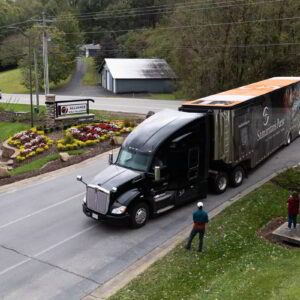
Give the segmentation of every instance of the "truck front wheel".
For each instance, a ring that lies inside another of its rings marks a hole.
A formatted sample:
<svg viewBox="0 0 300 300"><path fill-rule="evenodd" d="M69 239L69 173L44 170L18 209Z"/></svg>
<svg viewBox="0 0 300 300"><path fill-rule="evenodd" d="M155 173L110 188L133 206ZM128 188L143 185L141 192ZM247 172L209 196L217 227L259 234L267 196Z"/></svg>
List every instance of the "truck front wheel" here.
<svg viewBox="0 0 300 300"><path fill-rule="evenodd" d="M230 179L229 177L230 184L232 187L236 187L241 185L244 179L244 175L245 175L244 169L240 166L236 166L230 174Z"/></svg>
<svg viewBox="0 0 300 300"><path fill-rule="evenodd" d="M214 188L216 193L219 194L224 193L228 186L228 177L226 173L222 172L220 172L215 179L214 186Z"/></svg>
<svg viewBox="0 0 300 300"><path fill-rule="evenodd" d="M140 202L142 203L138 203L133 206L130 211L130 226L133 228L139 228L145 225L149 218L149 209L148 205L144 202Z"/></svg>

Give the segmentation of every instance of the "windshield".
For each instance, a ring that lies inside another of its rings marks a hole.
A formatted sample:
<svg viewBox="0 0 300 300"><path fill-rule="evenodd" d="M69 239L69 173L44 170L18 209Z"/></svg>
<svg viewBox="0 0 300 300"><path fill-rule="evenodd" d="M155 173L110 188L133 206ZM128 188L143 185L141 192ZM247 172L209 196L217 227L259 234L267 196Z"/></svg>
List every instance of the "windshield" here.
<svg viewBox="0 0 300 300"><path fill-rule="evenodd" d="M126 149L121 149L118 156L116 163L118 165L123 167L145 172L148 170L152 157L151 152L150 154Z"/></svg>

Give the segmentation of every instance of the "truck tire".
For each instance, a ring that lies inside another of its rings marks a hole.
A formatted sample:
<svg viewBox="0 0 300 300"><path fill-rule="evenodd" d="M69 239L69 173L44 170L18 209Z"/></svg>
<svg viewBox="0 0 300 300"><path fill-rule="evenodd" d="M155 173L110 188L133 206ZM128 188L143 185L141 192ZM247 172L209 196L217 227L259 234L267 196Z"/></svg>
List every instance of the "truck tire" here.
<svg viewBox="0 0 300 300"><path fill-rule="evenodd" d="M226 173L224 172L220 172L216 177L214 183L214 189L217 194L219 194L224 193L228 186L228 177Z"/></svg>
<svg viewBox="0 0 300 300"><path fill-rule="evenodd" d="M232 187L236 187L240 186L243 182L245 174L244 170L241 166L236 166L230 174L229 181L229 182Z"/></svg>
<svg viewBox="0 0 300 300"><path fill-rule="evenodd" d="M139 228L145 225L149 218L149 207L145 202L141 202L134 205L130 210L130 224L131 228Z"/></svg>

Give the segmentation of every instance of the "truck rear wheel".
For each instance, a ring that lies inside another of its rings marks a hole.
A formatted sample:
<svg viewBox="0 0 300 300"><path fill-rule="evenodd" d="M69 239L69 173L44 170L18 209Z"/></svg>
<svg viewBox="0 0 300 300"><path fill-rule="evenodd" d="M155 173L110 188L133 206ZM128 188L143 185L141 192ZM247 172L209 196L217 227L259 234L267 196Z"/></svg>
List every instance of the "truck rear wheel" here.
<svg viewBox="0 0 300 300"><path fill-rule="evenodd" d="M142 203L138 203L133 206L130 211L130 226L133 228L139 228L145 225L149 218L149 209L148 205L144 202L140 202Z"/></svg>
<svg viewBox="0 0 300 300"><path fill-rule="evenodd" d="M236 166L230 174L230 179L229 177L230 184L232 187L236 187L241 185L244 179L244 175L245 175L244 169L240 166Z"/></svg>
<svg viewBox="0 0 300 300"><path fill-rule="evenodd" d="M228 177L226 173L224 172L220 172L215 179L214 186L215 192L218 194L224 193L228 186Z"/></svg>

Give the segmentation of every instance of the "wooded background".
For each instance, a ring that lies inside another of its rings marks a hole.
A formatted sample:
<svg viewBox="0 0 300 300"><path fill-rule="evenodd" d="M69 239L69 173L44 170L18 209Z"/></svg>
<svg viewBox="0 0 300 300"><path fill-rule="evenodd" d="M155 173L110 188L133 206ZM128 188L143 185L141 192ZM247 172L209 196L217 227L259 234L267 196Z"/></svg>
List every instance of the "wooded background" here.
<svg viewBox="0 0 300 300"><path fill-rule="evenodd" d="M41 78L43 73L41 40L43 29L42 17L45 13L47 29L51 38L49 45L49 57L50 81L54 82L68 77L72 72L76 57L79 53L79 46L84 43L99 43L102 49L96 60L98 68L102 63L104 58L122 57L139 58L165 58L178 76L178 93L180 97L193 98L200 97L275 76L300 76L300 0L257 0L253 1L245 0L223 1L187 0L183 1L165 0L40 0L0 0L0 66L2 70L20 65L26 71L28 47L27 40L20 32L21 30L31 37L34 48L37 54L39 65L38 71Z"/></svg>

